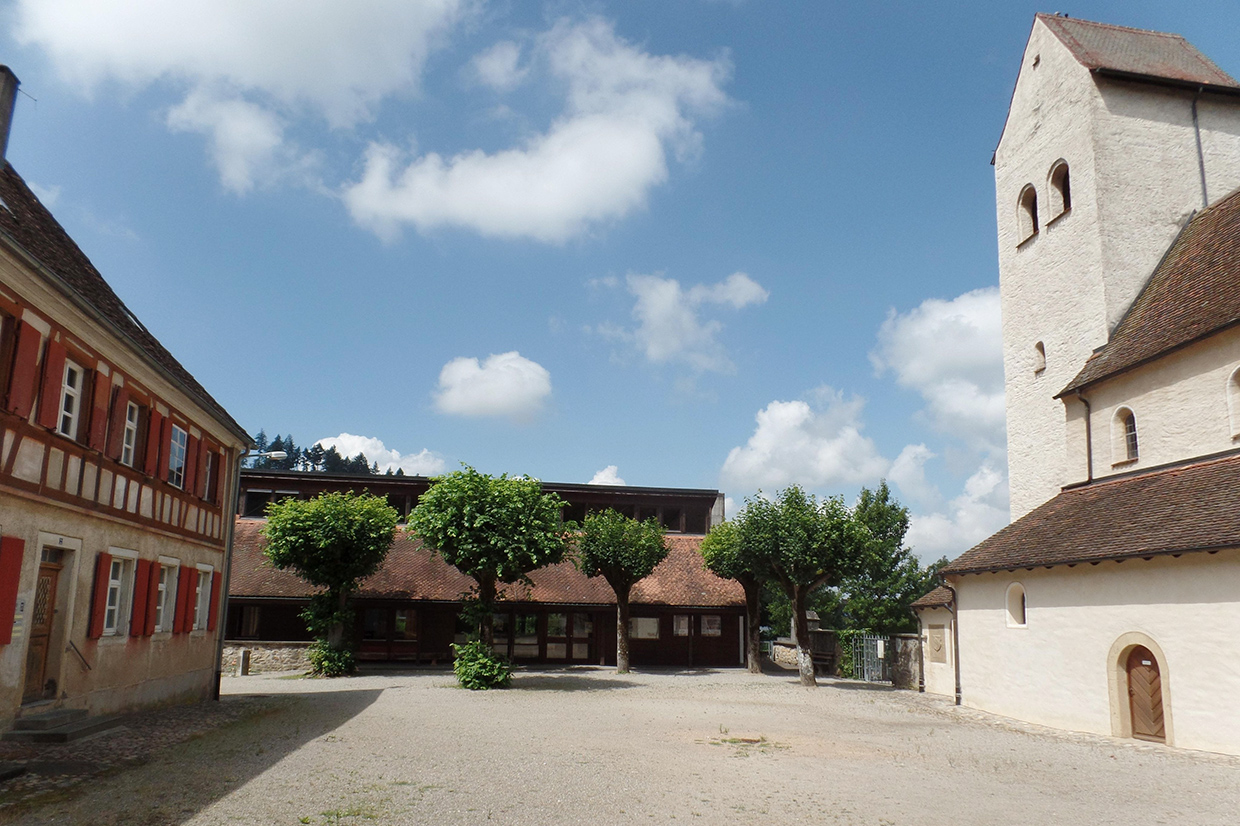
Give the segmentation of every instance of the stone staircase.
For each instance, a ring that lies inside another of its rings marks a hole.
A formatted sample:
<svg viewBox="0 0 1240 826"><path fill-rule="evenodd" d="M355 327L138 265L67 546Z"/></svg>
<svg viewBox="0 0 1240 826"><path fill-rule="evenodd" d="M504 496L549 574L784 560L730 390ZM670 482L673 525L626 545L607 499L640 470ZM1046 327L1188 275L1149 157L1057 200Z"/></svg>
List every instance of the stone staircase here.
<svg viewBox="0 0 1240 826"><path fill-rule="evenodd" d="M12 729L0 735L1 740L37 743L66 743L108 730L121 724L123 715L110 715L90 717L84 709L56 709L47 712L23 716L14 721Z"/></svg>

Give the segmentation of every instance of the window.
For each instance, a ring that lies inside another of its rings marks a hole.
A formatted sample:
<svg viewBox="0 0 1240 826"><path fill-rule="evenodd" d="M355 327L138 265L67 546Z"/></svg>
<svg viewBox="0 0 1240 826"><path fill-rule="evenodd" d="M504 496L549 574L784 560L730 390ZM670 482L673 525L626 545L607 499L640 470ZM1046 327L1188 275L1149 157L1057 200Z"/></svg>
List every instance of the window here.
<svg viewBox="0 0 1240 826"><path fill-rule="evenodd" d="M394 638L399 641L416 642L418 638L417 609L396 609L394 613Z"/></svg>
<svg viewBox="0 0 1240 826"><path fill-rule="evenodd" d="M1007 618L1007 626L1012 627L1027 627L1027 610L1025 590L1020 583L1013 583L1008 587L1006 596Z"/></svg>
<svg viewBox="0 0 1240 826"><path fill-rule="evenodd" d="M663 528L668 531L677 532L681 531L681 509L677 508L664 508L661 514L661 523Z"/></svg>
<svg viewBox="0 0 1240 826"><path fill-rule="evenodd" d="M519 614L515 615L513 654L514 658L536 658L540 655L537 624L538 618L536 614Z"/></svg>
<svg viewBox="0 0 1240 826"><path fill-rule="evenodd" d="M135 462L135 452L137 443L140 417L140 406L134 402L128 402L127 406L122 440L121 463L129 467L133 467Z"/></svg>
<svg viewBox="0 0 1240 826"><path fill-rule="evenodd" d="M1240 436L1240 368L1237 368L1230 376L1227 383L1227 396L1230 431L1234 439Z"/></svg>
<svg viewBox="0 0 1240 826"><path fill-rule="evenodd" d="M204 498L209 502L214 503L218 502L218 482L220 471L221 454L212 450L206 453L207 458L205 476Z"/></svg>
<svg viewBox="0 0 1240 826"><path fill-rule="evenodd" d="M259 636L260 606L247 605L242 607L239 637L244 638L255 638Z"/></svg>
<svg viewBox="0 0 1240 826"><path fill-rule="evenodd" d="M159 565L159 574L155 613L155 632L171 632L175 615L176 589L175 585L179 566L175 561L168 561L161 557Z"/></svg>
<svg viewBox="0 0 1240 826"><path fill-rule="evenodd" d="M630 639L659 639L659 619L646 617L630 617Z"/></svg>
<svg viewBox="0 0 1240 826"><path fill-rule="evenodd" d="M82 393L84 383L84 374L82 368L71 361L66 360L63 374L61 411L57 431L72 440L77 440L81 409Z"/></svg>
<svg viewBox="0 0 1240 826"><path fill-rule="evenodd" d="M1035 343L1034 352L1034 371L1035 375L1041 374L1046 368L1046 356L1044 343L1041 340Z"/></svg>
<svg viewBox="0 0 1240 826"><path fill-rule="evenodd" d="M673 615L673 632L674 636L689 636L690 632L690 617L687 615Z"/></svg>
<svg viewBox="0 0 1240 826"><path fill-rule="evenodd" d="M1049 179L1050 184L1049 193L1052 220L1066 213L1071 210L1071 196L1068 164L1060 159L1052 168Z"/></svg>
<svg viewBox="0 0 1240 826"><path fill-rule="evenodd" d="M1117 465L1136 461L1139 457L1139 450L1137 428L1133 411L1126 407L1121 407L1116 411L1112 424L1112 459L1113 465Z"/></svg>
<svg viewBox="0 0 1240 826"><path fill-rule="evenodd" d="M721 636L722 632L722 627L721 616L717 615L703 615L701 618L701 632L702 636Z"/></svg>
<svg viewBox="0 0 1240 826"><path fill-rule="evenodd" d="M174 424L172 431L169 455L168 482L176 487L183 488L185 481L184 477L187 449L187 434L185 430Z"/></svg>
<svg viewBox="0 0 1240 826"><path fill-rule="evenodd" d="M134 559L119 556L113 551L110 565L103 633L106 636L124 636L128 630L128 620L130 616L133 590Z"/></svg>
<svg viewBox="0 0 1240 826"><path fill-rule="evenodd" d="M210 610L211 584L213 569L209 566L199 566L198 567L194 596L193 630L202 630L207 628Z"/></svg>
<svg viewBox="0 0 1240 826"><path fill-rule="evenodd" d="M1018 213L1020 243L1028 240L1038 233L1039 229L1037 198L1036 191L1032 185L1027 185L1020 194Z"/></svg>

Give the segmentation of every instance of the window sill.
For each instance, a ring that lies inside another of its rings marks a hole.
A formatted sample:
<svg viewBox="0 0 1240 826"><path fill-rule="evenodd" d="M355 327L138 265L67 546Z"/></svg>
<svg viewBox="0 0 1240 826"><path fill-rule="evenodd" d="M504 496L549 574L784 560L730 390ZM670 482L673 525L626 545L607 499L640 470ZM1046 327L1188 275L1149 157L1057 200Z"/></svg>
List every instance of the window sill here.
<svg viewBox="0 0 1240 826"><path fill-rule="evenodd" d="M1022 630L1028 628L1028 624L1015 624L1010 622L1006 625L1010 629L1015 629Z"/></svg>
<svg viewBox="0 0 1240 826"><path fill-rule="evenodd" d="M1069 207L1052 218L1044 226L1049 227L1055 224L1067 216L1071 214L1071 208Z"/></svg>
<svg viewBox="0 0 1240 826"><path fill-rule="evenodd" d="M1136 458L1128 459L1112 463L1112 468L1121 468L1135 465L1139 461L1139 457Z"/></svg>
<svg viewBox="0 0 1240 826"><path fill-rule="evenodd" d="M1019 250L1031 244L1031 242L1038 238L1039 234L1037 231L1033 233L1018 243L1015 247Z"/></svg>

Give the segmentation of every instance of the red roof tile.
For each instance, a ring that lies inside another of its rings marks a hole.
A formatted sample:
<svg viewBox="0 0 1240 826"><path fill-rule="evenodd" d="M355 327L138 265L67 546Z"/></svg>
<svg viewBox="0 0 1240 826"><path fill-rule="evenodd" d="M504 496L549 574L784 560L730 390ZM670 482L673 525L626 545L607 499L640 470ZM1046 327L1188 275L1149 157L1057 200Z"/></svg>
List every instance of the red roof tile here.
<svg viewBox="0 0 1240 826"><path fill-rule="evenodd" d="M934 589L913 602L910 607L914 609L924 609L946 607L951 605L953 601L953 592L948 588L944 586L939 586Z"/></svg>
<svg viewBox="0 0 1240 826"><path fill-rule="evenodd" d="M456 602L474 585L473 581L448 564L436 553L423 547L419 539L400 530L381 569L363 582L359 597ZM740 584L717 577L704 568L698 551L702 536L668 536L670 553L651 576L635 585L630 600L636 604L712 607L745 605ZM237 519L229 591L231 597L302 598L311 594L312 588L292 572L274 569L262 553L264 542L259 532L264 520ZM587 579L569 561L531 573L532 586L508 585L502 591L504 599L551 604L614 605L614 593L602 578Z"/></svg>
<svg viewBox="0 0 1240 826"><path fill-rule="evenodd" d="M1158 469L1068 489L963 554L943 569L943 574L965 574L1240 547L1240 509L1235 506L1240 487L1240 453L1225 457Z"/></svg>
<svg viewBox="0 0 1240 826"><path fill-rule="evenodd" d="M1140 364L1240 321L1240 194L1238 190L1197 214L1182 231L1112 334L1108 343L1093 354L1080 372L1059 395L1066 394Z"/></svg>

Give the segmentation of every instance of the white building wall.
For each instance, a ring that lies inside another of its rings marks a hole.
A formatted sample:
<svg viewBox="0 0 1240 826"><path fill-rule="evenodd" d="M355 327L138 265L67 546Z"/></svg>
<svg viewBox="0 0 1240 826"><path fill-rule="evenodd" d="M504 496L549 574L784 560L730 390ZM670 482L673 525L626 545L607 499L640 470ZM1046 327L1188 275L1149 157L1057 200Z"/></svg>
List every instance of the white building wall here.
<svg viewBox="0 0 1240 826"><path fill-rule="evenodd" d="M953 640L953 620L951 611L947 608L929 608L918 610L922 643L922 662L924 690L928 693L950 696L955 695L955 678ZM931 626L942 628L944 637L943 662L936 662L931 649Z"/></svg>
<svg viewBox="0 0 1240 826"><path fill-rule="evenodd" d="M1166 658L1160 665L1167 708L1167 743L1172 746L1240 754L1240 714L1236 714L1236 698L1240 696L1240 660L1232 651L1236 629L1240 629L1240 550L1169 557L991 574L952 577L959 604L961 679L964 705L1001 715L1058 728L1123 736L1126 717L1126 687L1114 688L1116 645L1123 635L1151 640ZM1006 589L1014 580L1024 585L1027 603L1027 627L1009 627L1006 605Z"/></svg>

